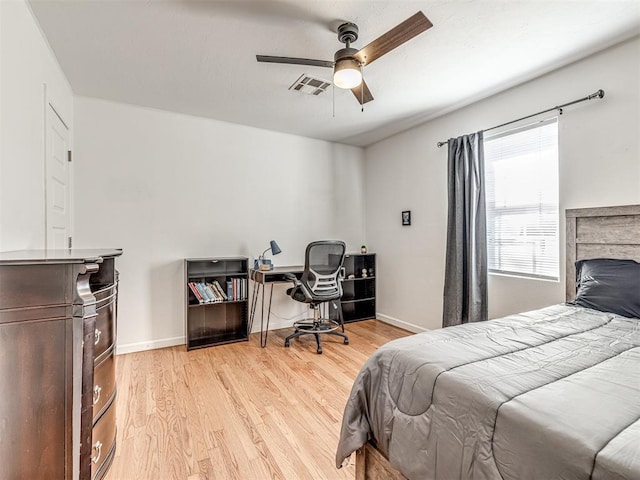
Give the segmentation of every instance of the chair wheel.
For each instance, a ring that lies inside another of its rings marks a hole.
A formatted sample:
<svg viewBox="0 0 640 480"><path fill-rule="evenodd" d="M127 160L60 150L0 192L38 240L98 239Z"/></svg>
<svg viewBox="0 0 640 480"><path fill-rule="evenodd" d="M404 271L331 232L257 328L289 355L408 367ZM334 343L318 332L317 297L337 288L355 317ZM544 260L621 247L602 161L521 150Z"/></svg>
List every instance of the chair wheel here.
<svg viewBox="0 0 640 480"><path fill-rule="evenodd" d="M347 345L349 344L349 340L348 339L344 339L344 344Z"/></svg>
<svg viewBox="0 0 640 480"><path fill-rule="evenodd" d="M288 340L286 341L285 341L284 345L285 347L289 347L290 346L290 342Z"/></svg>
<svg viewBox="0 0 640 480"><path fill-rule="evenodd" d="M318 348L317 351L318 354L322 354L323 352L322 348Z"/></svg>

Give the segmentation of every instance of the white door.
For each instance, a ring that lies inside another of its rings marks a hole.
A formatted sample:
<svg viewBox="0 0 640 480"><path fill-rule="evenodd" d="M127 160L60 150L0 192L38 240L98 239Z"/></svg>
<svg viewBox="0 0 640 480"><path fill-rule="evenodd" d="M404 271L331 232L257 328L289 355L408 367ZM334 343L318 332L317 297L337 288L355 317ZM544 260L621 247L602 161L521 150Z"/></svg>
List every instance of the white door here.
<svg viewBox="0 0 640 480"><path fill-rule="evenodd" d="M46 164L45 168L46 184L46 243L48 249L64 249L69 247L70 229L70 206L69 145L69 131L64 123L50 104L47 104L46 150Z"/></svg>

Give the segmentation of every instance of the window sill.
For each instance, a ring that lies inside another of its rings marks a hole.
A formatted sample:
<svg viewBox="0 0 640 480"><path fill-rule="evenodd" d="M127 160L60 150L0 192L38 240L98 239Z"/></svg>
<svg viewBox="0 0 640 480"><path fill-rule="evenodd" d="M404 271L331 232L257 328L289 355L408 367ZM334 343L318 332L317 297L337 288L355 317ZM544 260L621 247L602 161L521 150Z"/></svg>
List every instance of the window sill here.
<svg viewBox="0 0 640 480"><path fill-rule="evenodd" d="M513 273L489 272L490 276L513 278L524 280L532 280L545 282L552 283L559 283L561 279L557 278L549 278L529 276L523 274L521 275Z"/></svg>

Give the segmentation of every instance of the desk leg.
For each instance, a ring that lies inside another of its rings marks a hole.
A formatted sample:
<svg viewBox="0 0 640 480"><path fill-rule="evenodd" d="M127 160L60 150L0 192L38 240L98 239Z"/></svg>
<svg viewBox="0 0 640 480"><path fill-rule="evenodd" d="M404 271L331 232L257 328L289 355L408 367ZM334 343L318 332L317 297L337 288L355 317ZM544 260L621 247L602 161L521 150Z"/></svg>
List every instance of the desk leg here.
<svg viewBox="0 0 640 480"><path fill-rule="evenodd" d="M266 345L266 336L265 334L263 339L264 329L264 291L265 287L263 284L261 292L261 316L260 337L260 344L263 349Z"/></svg>
<svg viewBox="0 0 640 480"><path fill-rule="evenodd" d="M253 281L253 289L251 301L251 308L249 322L248 330L248 334L252 333L251 332L255 316L255 312L257 304L257 300L260 286L259 282Z"/></svg>
<svg viewBox="0 0 640 480"><path fill-rule="evenodd" d="M261 325L261 346L262 348L266 347L270 316L271 306L272 302L273 288L273 283L271 283L270 288L270 292L268 306L268 311L266 319L266 329L263 328L264 314L264 285L263 287L261 300L262 298ZM264 332L264 337L262 336Z"/></svg>

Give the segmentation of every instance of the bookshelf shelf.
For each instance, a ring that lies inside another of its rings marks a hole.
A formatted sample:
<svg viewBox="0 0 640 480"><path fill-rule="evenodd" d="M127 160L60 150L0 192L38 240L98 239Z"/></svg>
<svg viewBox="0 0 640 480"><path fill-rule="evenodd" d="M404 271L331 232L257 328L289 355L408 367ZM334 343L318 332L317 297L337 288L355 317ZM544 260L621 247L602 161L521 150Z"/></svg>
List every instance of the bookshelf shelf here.
<svg viewBox="0 0 640 480"><path fill-rule="evenodd" d="M213 258L201 258L185 259L185 302L186 344L188 350L248 340L248 259L244 257L215 257Z"/></svg>

